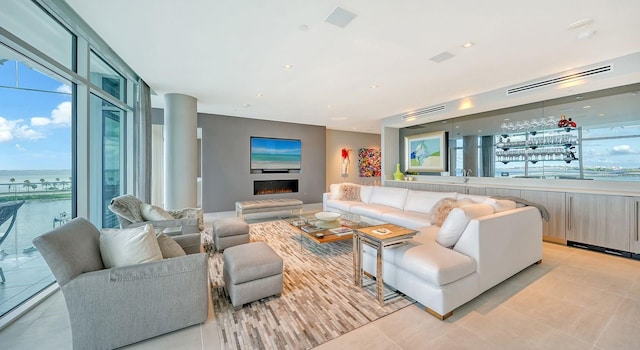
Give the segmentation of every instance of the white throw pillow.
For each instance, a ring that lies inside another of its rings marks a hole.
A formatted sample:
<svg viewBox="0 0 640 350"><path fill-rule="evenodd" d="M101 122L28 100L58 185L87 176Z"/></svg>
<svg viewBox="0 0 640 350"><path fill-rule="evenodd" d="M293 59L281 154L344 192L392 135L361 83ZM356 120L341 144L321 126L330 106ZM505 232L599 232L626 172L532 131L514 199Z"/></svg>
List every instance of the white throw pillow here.
<svg viewBox="0 0 640 350"><path fill-rule="evenodd" d="M459 208L452 209L445 221L443 223L436 237L436 241L441 245L445 247L453 247L457 242L471 220L478 217L493 214L495 210L489 204L477 204L469 205Z"/></svg>
<svg viewBox="0 0 640 350"><path fill-rule="evenodd" d="M516 209L517 205L515 201L503 199L488 198L483 202L486 204L491 205L494 209L496 213L497 213L509 210Z"/></svg>
<svg viewBox="0 0 640 350"><path fill-rule="evenodd" d="M161 260L163 257L152 225L147 225L139 227L127 229L103 229L100 238L100 250L103 262L106 268L132 265L154 261Z"/></svg>
<svg viewBox="0 0 640 350"><path fill-rule="evenodd" d="M163 209L157 206L148 204L143 202L140 206L140 211L142 218L146 221L153 221L172 220L176 219L173 216Z"/></svg>

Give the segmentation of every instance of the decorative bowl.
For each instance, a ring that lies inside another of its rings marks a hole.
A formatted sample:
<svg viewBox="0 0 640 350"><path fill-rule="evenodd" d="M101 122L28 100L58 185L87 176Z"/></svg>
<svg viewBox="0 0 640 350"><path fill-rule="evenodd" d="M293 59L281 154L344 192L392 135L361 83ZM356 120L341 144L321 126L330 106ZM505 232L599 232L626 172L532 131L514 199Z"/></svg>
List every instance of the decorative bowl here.
<svg viewBox="0 0 640 350"><path fill-rule="evenodd" d="M317 212L319 213L315 213L315 217L320 220L329 222L330 221L334 221L338 219L341 215L340 213L330 212Z"/></svg>

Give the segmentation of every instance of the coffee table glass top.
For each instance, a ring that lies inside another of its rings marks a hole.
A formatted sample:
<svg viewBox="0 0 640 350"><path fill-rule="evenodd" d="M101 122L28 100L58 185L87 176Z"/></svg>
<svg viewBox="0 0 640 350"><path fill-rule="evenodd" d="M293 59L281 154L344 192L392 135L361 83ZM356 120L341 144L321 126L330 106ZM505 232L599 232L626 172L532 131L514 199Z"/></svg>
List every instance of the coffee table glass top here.
<svg viewBox="0 0 640 350"><path fill-rule="evenodd" d="M332 221L325 221L317 219L313 214L306 214L304 215L297 215L281 217L281 219L296 227L310 238L319 243L326 243L334 241L344 240L352 238L354 229L367 227L370 225L360 221L360 216L351 214L343 214L339 219Z"/></svg>

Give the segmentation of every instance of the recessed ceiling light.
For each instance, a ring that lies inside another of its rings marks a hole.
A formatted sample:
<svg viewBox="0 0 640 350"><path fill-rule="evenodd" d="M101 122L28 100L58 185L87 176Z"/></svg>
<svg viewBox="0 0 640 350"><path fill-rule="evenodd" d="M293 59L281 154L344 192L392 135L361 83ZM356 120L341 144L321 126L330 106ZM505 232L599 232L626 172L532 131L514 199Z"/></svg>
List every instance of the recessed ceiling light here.
<svg viewBox="0 0 640 350"><path fill-rule="evenodd" d="M413 121L417 119L415 116L411 116L406 118L405 117L404 121L407 122Z"/></svg>
<svg viewBox="0 0 640 350"><path fill-rule="evenodd" d="M580 40L592 38L596 33L596 31L594 30L588 30L590 31L585 31L578 34L577 39Z"/></svg>
<svg viewBox="0 0 640 350"><path fill-rule="evenodd" d="M443 124L446 124L448 122L446 121L442 121Z"/></svg>
<svg viewBox="0 0 640 350"><path fill-rule="evenodd" d="M483 131L479 129L479 130L476 131L479 133L481 133Z"/></svg>
<svg viewBox="0 0 640 350"><path fill-rule="evenodd" d="M261 97L264 95L261 93L257 93L257 97Z"/></svg>
<svg viewBox="0 0 640 350"><path fill-rule="evenodd" d="M283 66L285 70L286 68L287 70L292 69L293 66L290 64L286 64Z"/></svg>
<svg viewBox="0 0 640 350"><path fill-rule="evenodd" d="M504 121L508 121L511 119L509 118L505 118Z"/></svg>
<svg viewBox="0 0 640 350"><path fill-rule="evenodd" d="M327 108L332 108L332 105L328 104L330 105L327 105Z"/></svg>
<svg viewBox="0 0 640 350"><path fill-rule="evenodd" d="M307 31L309 27L307 26L309 25L303 24L299 26L299 30L302 31Z"/></svg>
<svg viewBox="0 0 640 350"><path fill-rule="evenodd" d="M582 107L585 109L591 108L591 106L590 105L586 105Z"/></svg>
<svg viewBox="0 0 640 350"><path fill-rule="evenodd" d="M455 128L460 128L460 126L458 125L456 125Z"/></svg>
<svg viewBox="0 0 640 350"><path fill-rule="evenodd" d="M474 44L473 42L467 42L462 45L465 48L469 48L475 45Z"/></svg>
<svg viewBox="0 0 640 350"><path fill-rule="evenodd" d="M583 99L583 96L579 96L581 95L575 97L577 98L575 99L579 100Z"/></svg>
<svg viewBox="0 0 640 350"><path fill-rule="evenodd" d="M599 116L601 116L601 117L606 115L604 113L600 113Z"/></svg>
<svg viewBox="0 0 640 350"><path fill-rule="evenodd" d="M370 88L375 89L379 87L379 85L373 84L370 86Z"/></svg>
<svg viewBox="0 0 640 350"><path fill-rule="evenodd" d="M567 29L572 30L586 26L592 23L593 23L593 19L581 19L569 25Z"/></svg>
<svg viewBox="0 0 640 350"><path fill-rule="evenodd" d="M242 105L244 106L243 107L247 108L250 107L250 104L246 103Z"/></svg>

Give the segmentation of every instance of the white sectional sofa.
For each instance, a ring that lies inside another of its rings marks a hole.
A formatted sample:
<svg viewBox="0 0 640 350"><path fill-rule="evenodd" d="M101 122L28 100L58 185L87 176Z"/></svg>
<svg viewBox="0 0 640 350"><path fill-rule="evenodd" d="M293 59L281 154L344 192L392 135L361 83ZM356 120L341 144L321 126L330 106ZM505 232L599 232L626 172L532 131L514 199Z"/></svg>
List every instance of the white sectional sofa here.
<svg viewBox="0 0 640 350"><path fill-rule="evenodd" d="M323 207L325 211L358 214L363 220L373 223L392 223L420 231L409 243L399 247L387 248L384 252L384 282L425 306L427 311L441 319L451 316L453 310L471 300L485 291L531 265L540 262L542 257L542 219L539 209L530 206L520 207L514 202L493 199L489 197L459 194L454 192L429 192L390 187L361 186L352 184L333 184L330 192L323 195ZM461 207L453 209L440 226L432 225L431 209L436 205L442 208L442 198L454 198ZM363 269L372 276L376 276L376 252L365 245L363 257Z"/></svg>

